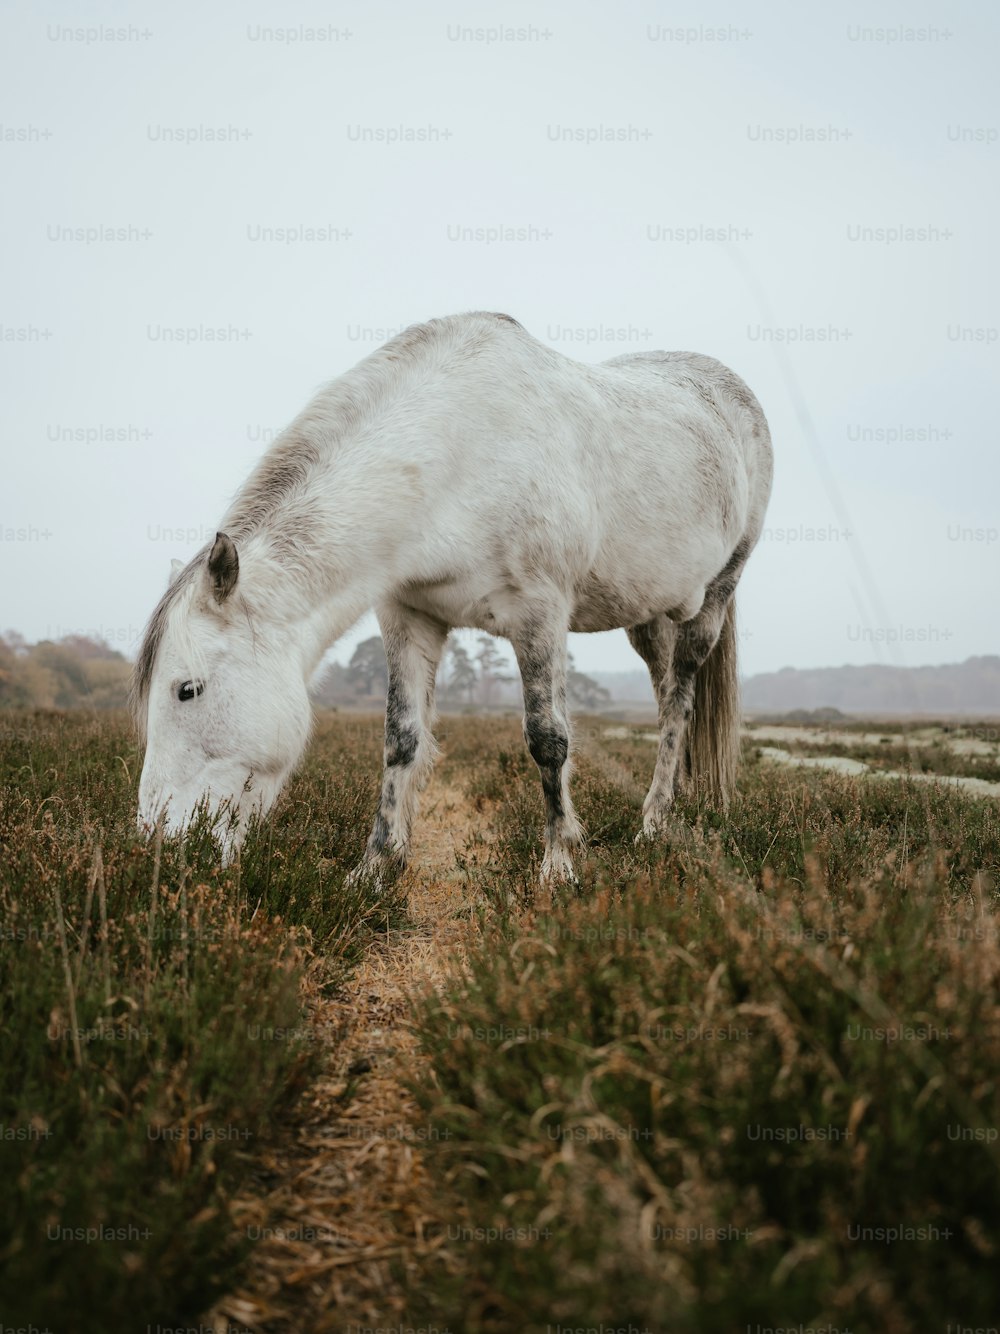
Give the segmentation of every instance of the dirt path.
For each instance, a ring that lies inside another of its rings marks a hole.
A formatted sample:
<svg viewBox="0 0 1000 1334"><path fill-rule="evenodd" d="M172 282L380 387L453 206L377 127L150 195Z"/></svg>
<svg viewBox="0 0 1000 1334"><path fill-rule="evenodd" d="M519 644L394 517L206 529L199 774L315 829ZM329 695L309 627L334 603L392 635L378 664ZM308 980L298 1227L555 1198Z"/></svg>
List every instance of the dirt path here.
<svg viewBox="0 0 1000 1334"><path fill-rule="evenodd" d="M338 998L311 997L309 1019L317 1035L334 1034L321 1075L303 1097L287 1136L265 1159L261 1171L270 1187L240 1203L241 1222L256 1240L266 1217L273 1220L256 1247L247 1283L212 1309L214 1320L271 1334L338 1334L353 1325L391 1327L405 1315L405 1295L398 1275L430 1248L421 1142L403 1080L412 1075L418 1056L415 1039L407 1027L408 995L434 985L447 961L459 954L471 928L468 896L454 859L474 831L486 828L461 787L435 776L424 794L414 832L409 881L409 925L375 942Z"/></svg>

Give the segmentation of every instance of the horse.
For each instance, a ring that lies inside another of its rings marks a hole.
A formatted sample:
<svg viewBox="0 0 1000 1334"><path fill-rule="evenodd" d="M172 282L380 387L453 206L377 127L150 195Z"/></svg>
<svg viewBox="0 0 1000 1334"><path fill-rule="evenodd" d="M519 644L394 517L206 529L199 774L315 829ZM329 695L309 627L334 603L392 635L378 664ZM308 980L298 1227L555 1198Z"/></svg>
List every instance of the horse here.
<svg viewBox="0 0 1000 1334"><path fill-rule="evenodd" d="M307 686L325 652L369 609L376 610L388 666L381 796L358 874L380 878L405 867L416 798L434 762L434 688L442 651L452 627L471 627L509 640L523 680L524 740L539 771L546 812L542 880L570 880L582 833L570 796L570 719L566 700L567 634L623 628L649 670L658 705L659 743L639 837L664 837L678 784L693 783L724 808L733 789L739 751L739 692L734 593L761 530L773 478L770 433L758 400L735 373L711 357L689 352L634 352L597 364L578 363L538 341L508 315L472 311L411 326L319 391L257 463L221 521L217 536L185 565L174 561L170 580L145 629L133 674L131 706L146 746L139 791L139 825L182 833L202 807L211 808L225 861L237 854L250 816L268 812L306 748L312 722Z"/></svg>

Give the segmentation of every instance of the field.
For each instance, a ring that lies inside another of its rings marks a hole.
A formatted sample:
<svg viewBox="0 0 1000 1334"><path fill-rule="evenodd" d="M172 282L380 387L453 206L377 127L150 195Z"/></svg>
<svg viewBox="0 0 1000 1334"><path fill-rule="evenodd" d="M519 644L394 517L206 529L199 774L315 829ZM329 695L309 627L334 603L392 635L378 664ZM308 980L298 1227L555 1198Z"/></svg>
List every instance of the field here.
<svg viewBox="0 0 1000 1334"><path fill-rule="evenodd" d="M664 844L634 843L654 755L647 728L578 719L575 796L590 841L578 884L544 892L538 884L542 797L515 718L443 717L442 755L417 824L411 868L385 893L344 887L375 809L381 720L324 714L304 764L269 822L251 834L238 866L222 871L204 829L182 843L143 844L132 828L141 754L124 717L5 712L0 733L0 1325L72 1334L157 1330L494 1332L799 1330L947 1333L1000 1326L1000 915L1000 804L985 786L1000 781L996 725L925 728L904 742L897 726L748 735L738 796L724 816L685 796ZM847 774L810 762L833 754L867 767Z"/></svg>

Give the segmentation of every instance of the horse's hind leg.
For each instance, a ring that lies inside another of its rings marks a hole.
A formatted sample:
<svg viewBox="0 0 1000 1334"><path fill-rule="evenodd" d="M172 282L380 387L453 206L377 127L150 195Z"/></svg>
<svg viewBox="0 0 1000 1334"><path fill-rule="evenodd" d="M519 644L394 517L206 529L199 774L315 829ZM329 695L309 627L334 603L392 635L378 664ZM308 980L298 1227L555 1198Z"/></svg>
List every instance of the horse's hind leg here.
<svg viewBox="0 0 1000 1334"><path fill-rule="evenodd" d="M685 743L694 707L697 677L719 644L730 672L702 677L702 684L708 683L707 707L716 715L700 721L699 726L708 725L717 770L728 768L722 761L728 753L734 766L738 750L738 678L736 674L735 631L731 603L751 545L744 541L739 544L725 567L707 587L701 609L690 619L673 625L664 614L628 631L631 642L648 664L659 704L660 739L654 778L643 808L643 833L654 836L664 826L673 800L680 757L685 754ZM729 780L716 772L714 782L724 803Z"/></svg>
<svg viewBox="0 0 1000 1334"><path fill-rule="evenodd" d="M708 659L720 639L733 586L721 578L708 588L701 611L690 620L675 625L663 615L628 631L630 639L649 667L658 701L660 738L653 780L643 806L643 833L650 838L664 831L674 799L678 772L685 750L685 743L694 704L697 673Z"/></svg>
<svg viewBox="0 0 1000 1334"><path fill-rule="evenodd" d="M384 870L404 867L417 794L429 775L436 753L432 731L434 707L434 683L448 628L434 618L395 605L379 607L378 615L388 666L383 779L379 807L358 874L380 874Z"/></svg>
<svg viewBox="0 0 1000 1334"><path fill-rule="evenodd" d="M631 643L647 665L658 704L659 742L653 780L643 806L643 833L652 837L662 826L673 803L679 756L684 741L680 729L673 721L674 651L678 626L662 613L647 622L627 629L627 633Z"/></svg>
<svg viewBox="0 0 1000 1334"><path fill-rule="evenodd" d="M564 620L550 623L539 620L512 639L522 679L524 699L524 734L529 751L540 772L546 808L545 851L541 871L542 879L574 879L570 850L582 844L582 834L568 793L570 730L566 702L567 651L567 626Z"/></svg>

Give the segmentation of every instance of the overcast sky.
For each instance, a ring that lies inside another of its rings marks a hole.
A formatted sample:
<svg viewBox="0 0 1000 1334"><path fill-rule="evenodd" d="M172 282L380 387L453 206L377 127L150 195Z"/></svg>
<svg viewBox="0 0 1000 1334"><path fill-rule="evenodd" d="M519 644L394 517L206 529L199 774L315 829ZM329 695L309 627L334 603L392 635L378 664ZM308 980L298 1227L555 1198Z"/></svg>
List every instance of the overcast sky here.
<svg viewBox="0 0 1000 1334"><path fill-rule="evenodd" d="M259 453L316 389L413 321L473 308L510 312L538 338L586 362L640 349L693 349L721 358L747 380L768 413L777 454L767 531L740 585L743 671L856 662L940 663L997 651L1000 501L996 398L1000 335L997 284L1000 17L993 4L713 5L545 0L519 4L228 4L6 5L0 51L2 486L0 490L0 624L37 638L95 632L130 653L176 556L187 557L207 538ZM588 670L639 667L623 633L573 637L577 664ZM342 660L374 624L366 620L337 647Z"/></svg>

